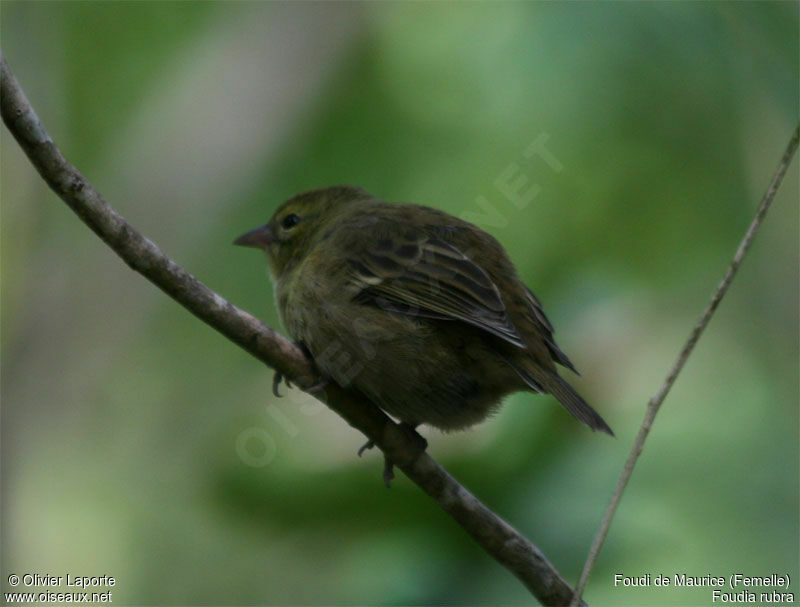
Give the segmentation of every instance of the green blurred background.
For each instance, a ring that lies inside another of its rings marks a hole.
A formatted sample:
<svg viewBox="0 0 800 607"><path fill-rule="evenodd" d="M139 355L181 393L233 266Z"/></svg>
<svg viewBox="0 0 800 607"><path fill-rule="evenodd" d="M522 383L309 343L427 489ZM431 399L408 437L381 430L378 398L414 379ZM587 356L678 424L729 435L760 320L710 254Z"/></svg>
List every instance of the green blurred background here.
<svg viewBox="0 0 800 607"><path fill-rule="evenodd" d="M183 266L229 300L278 327L263 257L231 246L232 238L267 219L278 203L299 190L338 183L359 184L385 199L425 203L477 222L501 240L554 322L560 343L584 375L573 382L616 430L617 439L590 433L547 397L515 395L495 417L469 432L446 435L424 428L432 454L481 499L538 544L568 579L574 583L644 412L733 254L798 119L798 3L647 3L29 3L0 4L4 54L56 143L121 213ZM2 128L2 577L28 572L116 576L115 605L526 604L530 598L518 581L484 554L440 509L401 475L388 492L382 485L380 454L354 455L363 438L337 416L297 391L275 400L269 370L184 311L118 260L46 187ZM657 419L585 596L592 605L711 605L711 590L614 588L613 574L790 574L798 592L798 163L796 158L751 254ZM527 198L514 204L497 184L516 178ZM536 141L547 154L525 154Z"/></svg>

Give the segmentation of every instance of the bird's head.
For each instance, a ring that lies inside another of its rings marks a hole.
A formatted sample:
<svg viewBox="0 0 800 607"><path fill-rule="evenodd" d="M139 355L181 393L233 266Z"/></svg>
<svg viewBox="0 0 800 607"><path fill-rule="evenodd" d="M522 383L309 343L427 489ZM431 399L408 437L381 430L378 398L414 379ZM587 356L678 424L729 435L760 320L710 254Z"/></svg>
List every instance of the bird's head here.
<svg viewBox="0 0 800 607"><path fill-rule="evenodd" d="M242 235L233 242L237 245L260 248L266 251L273 277L279 278L303 259L311 247L319 238L323 238L334 226L337 214L350 203L371 198L370 194L361 188L350 186L334 186L311 190L295 195L283 203L275 212L269 222Z"/></svg>

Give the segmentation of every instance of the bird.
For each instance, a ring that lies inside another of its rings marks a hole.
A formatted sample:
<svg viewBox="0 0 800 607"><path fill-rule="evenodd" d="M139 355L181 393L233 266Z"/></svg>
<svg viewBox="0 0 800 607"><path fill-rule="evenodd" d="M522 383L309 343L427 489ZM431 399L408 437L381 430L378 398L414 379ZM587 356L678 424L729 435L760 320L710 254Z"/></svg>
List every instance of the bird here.
<svg viewBox="0 0 800 607"><path fill-rule="evenodd" d="M386 203L360 187L344 185L318 188L294 195L279 206L268 222L236 238L235 244L265 250L277 305L284 328L312 359L324 378L367 398L406 426L429 425L444 431L464 430L482 421L498 409L505 395L522 391L553 395L570 414L592 429L614 436L607 422L558 374L557 365L576 373L575 366L554 340L554 330L538 298L522 281L504 248L494 237L473 224L435 208L409 203Z"/></svg>

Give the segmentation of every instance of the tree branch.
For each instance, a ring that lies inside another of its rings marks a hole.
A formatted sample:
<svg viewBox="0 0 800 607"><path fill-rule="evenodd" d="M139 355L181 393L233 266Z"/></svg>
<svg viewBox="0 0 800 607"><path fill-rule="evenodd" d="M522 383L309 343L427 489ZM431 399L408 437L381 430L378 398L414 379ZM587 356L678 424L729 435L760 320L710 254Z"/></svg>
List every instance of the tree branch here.
<svg viewBox="0 0 800 607"><path fill-rule="evenodd" d="M579 603L584 589L609 530L621 498L643 449L644 443L649 433L658 410L684 366L700 337L727 291L765 216L776 194L800 141L800 125L792 135L777 169L750 225L739 245L725 274L683 347L659 390L648 402L645 416L620 476L618 483L593 542L579 581L571 606L576 607Z"/></svg>
<svg viewBox="0 0 800 607"><path fill-rule="evenodd" d="M61 153L45 130L1 54L0 55L0 108L3 120L36 169L56 194L107 244L134 270L142 275L200 319L255 357L307 390L319 382L313 365L295 345L259 320L219 296L165 255L157 245L139 233L107 203L93 186ZM374 404L355 399L343 389L331 382L323 395L314 394L371 440L415 483L432 498L489 554L521 580L531 593L545 605L567 605L574 594L572 589L539 549L505 521L484 505L426 453L419 450L417 443Z"/></svg>

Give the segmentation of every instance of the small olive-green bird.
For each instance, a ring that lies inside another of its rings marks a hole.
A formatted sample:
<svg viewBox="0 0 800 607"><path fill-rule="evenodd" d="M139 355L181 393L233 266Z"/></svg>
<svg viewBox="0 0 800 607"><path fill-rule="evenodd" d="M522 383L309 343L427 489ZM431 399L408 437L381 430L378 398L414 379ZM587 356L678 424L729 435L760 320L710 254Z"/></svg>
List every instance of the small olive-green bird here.
<svg viewBox="0 0 800 607"><path fill-rule="evenodd" d="M551 394L575 417L593 429L614 435L609 426L557 372L556 363L575 371L572 362L553 340L553 329L535 295L523 284L503 247L492 236L472 224L435 209L413 204L386 203L358 187L340 186L311 190L294 196L280 206L267 224L240 236L234 243L266 250L280 315L289 334L309 352L325 379L361 393L391 415L413 427L425 423L444 430L463 429L481 421L496 409L505 395L522 390Z"/></svg>

